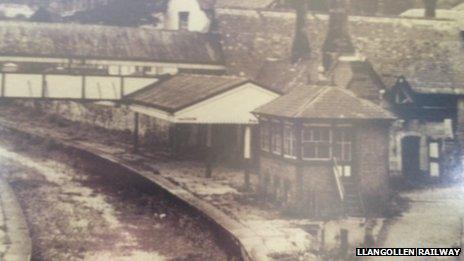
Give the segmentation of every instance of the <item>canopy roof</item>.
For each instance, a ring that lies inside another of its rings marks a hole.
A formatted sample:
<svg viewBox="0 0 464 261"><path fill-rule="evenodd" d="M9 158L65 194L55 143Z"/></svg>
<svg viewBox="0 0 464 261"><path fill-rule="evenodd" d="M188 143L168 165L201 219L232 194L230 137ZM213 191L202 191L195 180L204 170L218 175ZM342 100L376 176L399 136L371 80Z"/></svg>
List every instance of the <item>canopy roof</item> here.
<svg viewBox="0 0 464 261"><path fill-rule="evenodd" d="M275 92L254 83L245 78L230 76L179 74L159 81L125 97L126 100L138 111L145 114L173 122L180 123L236 124L253 124L257 123L257 119L251 112L258 107L263 105L280 96Z"/></svg>

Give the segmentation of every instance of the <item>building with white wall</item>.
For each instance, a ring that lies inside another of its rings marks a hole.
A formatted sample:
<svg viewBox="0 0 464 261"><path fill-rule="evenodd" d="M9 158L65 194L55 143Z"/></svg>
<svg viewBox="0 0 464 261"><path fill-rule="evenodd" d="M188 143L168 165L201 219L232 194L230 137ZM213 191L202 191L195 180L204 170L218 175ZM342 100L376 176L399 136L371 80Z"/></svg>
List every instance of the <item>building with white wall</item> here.
<svg viewBox="0 0 464 261"><path fill-rule="evenodd" d="M192 31L201 32L205 33L209 31L210 25L210 19L197 0L170 0L167 5L167 8L164 14L164 28L170 30L185 30Z"/></svg>

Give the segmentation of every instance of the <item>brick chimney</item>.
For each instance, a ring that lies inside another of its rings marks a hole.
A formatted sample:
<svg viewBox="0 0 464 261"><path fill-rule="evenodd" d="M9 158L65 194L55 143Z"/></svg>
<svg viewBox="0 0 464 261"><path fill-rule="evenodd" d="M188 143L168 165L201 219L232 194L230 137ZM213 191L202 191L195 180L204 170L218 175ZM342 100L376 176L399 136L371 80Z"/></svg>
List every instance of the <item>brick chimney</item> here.
<svg viewBox="0 0 464 261"><path fill-rule="evenodd" d="M348 12L347 7L346 0L328 0L329 6L329 19L327 32L325 41L322 50L323 66L325 70L329 70L337 60L339 56L346 55L351 55L355 53L355 49L350 36L348 28Z"/></svg>
<svg viewBox="0 0 464 261"><path fill-rule="evenodd" d="M295 0L294 5L296 12L295 33L293 42L292 49L291 59L293 63L295 63L303 59L309 58L311 53L310 45L307 34L306 30L307 10L307 0Z"/></svg>

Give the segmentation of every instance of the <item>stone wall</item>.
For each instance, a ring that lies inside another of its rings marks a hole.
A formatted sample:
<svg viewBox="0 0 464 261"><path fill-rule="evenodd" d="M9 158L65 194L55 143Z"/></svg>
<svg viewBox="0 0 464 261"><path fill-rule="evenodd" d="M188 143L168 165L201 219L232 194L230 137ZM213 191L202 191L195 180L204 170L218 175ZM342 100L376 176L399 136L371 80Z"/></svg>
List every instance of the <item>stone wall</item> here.
<svg viewBox="0 0 464 261"><path fill-rule="evenodd" d="M294 209L298 200L298 194L296 185L298 181L297 172L297 167L294 165L284 161L272 158L271 156L262 155L260 159L260 185L261 193L266 196L266 199L276 202L281 205L282 209L287 210Z"/></svg>
<svg viewBox="0 0 464 261"><path fill-rule="evenodd" d="M265 195L267 200L274 202L279 205L284 212L292 215L310 217L316 217L320 218L327 217L332 217L341 213L342 207L336 193L336 187L330 163L320 165L314 164L315 165L307 164L299 166L292 162L266 155L262 155L260 159L260 166L261 192Z"/></svg>
<svg viewBox="0 0 464 261"><path fill-rule="evenodd" d="M353 170L355 175L359 178L361 192L369 208L374 208L383 207L390 193L389 188L389 127L388 123L382 122L363 123L356 133L355 142L355 165Z"/></svg>
<svg viewBox="0 0 464 261"><path fill-rule="evenodd" d="M114 131L132 133L134 128L134 112L124 105L116 105L112 103L79 103L67 101L50 101L42 102L36 101L34 102L20 102L20 104L39 109L48 114L57 116L71 121L98 127ZM164 145L168 142L169 127L169 123L146 115L140 114L139 121L139 132L141 145L153 146L158 145Z"/></svg>
<svg viewBox="0 0 464 261"><path fill-rule="evenodd" d="M349 21L349 31L355 48L372 63L373 67L380 76L385 76L387 81L390 75L397 75L413 70L418 61L429 62L435 64L454 64L459 65L459 61L462 57L459 38L459 29L456 22L443 20L414 19L390 17L372 17L350 16ZM227 67L229 73L248 76L254 78L259 74L262 66L268 58L289 60L291 56L291 50L295 28L296 14L293 12L220 9L215 12ZM321 62L321 51L326 35L328 20L327 15L308 14L307 23L307 32L311 48L311 62L315 64L312 68L311 79L317 79L317 69Z"/></svg>

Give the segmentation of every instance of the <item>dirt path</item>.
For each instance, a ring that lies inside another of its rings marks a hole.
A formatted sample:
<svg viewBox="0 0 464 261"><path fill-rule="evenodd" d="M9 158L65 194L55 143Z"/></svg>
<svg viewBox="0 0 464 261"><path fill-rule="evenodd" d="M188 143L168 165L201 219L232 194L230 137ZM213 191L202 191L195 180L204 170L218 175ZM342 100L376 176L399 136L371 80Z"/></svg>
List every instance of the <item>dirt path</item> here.
<svg viewBox="0 0 464 261"><path fill-rule="evenodd" d="M15 191L29 223L33 244L33 260L132 260L137 261L154 260L226 260L226 255L214 242L213 236L193 218L171 206L161 195L142 192L132 188L125 180L120 180L116 174L112 180L106 175L96 175L78 168L74 168L61 162L71 163L78 167L86 162L75 161L56 152L46 152L29 147L27 154L15 152L0 146L0 175L7 179Z"/></svg>

